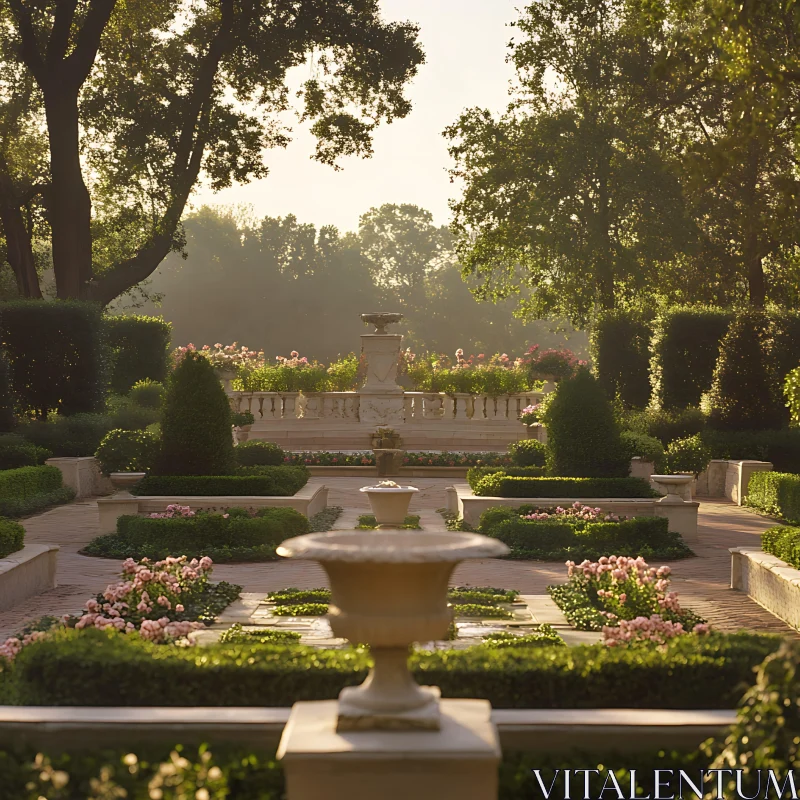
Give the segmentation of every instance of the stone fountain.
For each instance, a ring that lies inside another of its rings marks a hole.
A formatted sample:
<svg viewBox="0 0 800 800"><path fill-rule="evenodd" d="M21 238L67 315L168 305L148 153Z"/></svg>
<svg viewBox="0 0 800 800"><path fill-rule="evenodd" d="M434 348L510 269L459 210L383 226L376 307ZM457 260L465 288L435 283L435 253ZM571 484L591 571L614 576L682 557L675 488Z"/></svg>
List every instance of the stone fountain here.
<svg viewBox="0 0 800 800"><path fill-rule="evenodd" d="M417 685L408 668L409 647L415 642L445 639L452 616L447 600L447 586L455 566L464 559L498 557L509 551L499 540L475 534L449 532L379 531L339 531L309 534L285 541L276 551L283 557L317 560L327 572L331 589L329 619L334 635L369 645L375 663L363 685L342 689L338 701L295 703L278 752L286 771L289 800L350 800L356 798L435 800L446 796L469 800L495 800L497 789L497 764L500 753L496 730L490 720L491 708L486 700L440 700L439 688Z"/></svg>
<svg viewBox="0 0 800 800"><path fill-rule="evenodd" d="M401 321L403 317L402 313L390 312L375 312L361 315L362 321L375 326L375 331L361 336L362 350L367 366L366 380L360 391L360 404L359 417L361 422L384 426L402 425L404 421L404 408L403 389L396 381L399 363L400 352L403 335L386 333L386 326Z"/></svg>

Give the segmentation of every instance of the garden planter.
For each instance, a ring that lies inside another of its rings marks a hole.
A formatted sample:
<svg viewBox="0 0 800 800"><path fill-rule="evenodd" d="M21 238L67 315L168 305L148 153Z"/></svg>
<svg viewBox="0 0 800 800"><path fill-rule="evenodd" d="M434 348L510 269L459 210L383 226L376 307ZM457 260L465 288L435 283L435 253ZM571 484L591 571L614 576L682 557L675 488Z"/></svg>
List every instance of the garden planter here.
<svg viewBox="0 0 800 800"><path fill-rule="evenodd" d="M276 550L280 556L320 561L328 576L332 593L328 616L335 636L370 645L375 665L362 686L345 688L339 695L337 730L416 728L439 729L439 688L417 686L408 669L407 662L410 645L416 641L440 640L446 637L452 616L447 600L448 581L455 567L463 559L496 557L508 553L508 548L499 541L476 534L451 533L383 532L334 532L310 534L287 540Z"/></svg>
<svg viewBox="0 0 800 800"><path fill-rule="evenodd" d="M413 495L419 489L412 487L402 487L391 481L386 481L376 486L360 488L360 491L367 494L374 515L379 528L394 528L402 526L408 513L410 502Z"/></svg>
<svg viewBox="0 0 800 800"><path fill-rule="evenodd" d="M130 490L138 484L147 474L143 472L116 472L110 474L110 480L116 491L115 490L114 498L131 498L132 495Z"/></svg>
<svg viewBox="0 0 800 800"><path fill-rule="evenodd" d="M237 377L238 373L235 368L222 367L215 368L216 375L220 380L227 395L232 394L232 389L231 385L233 380Z"/></svg>
<svg viewBox="0 0 800 800"><path fill-rule="evenodd" d="M694 476L686 474L680 474L678 475L652 475L650 480L656 490L662 492L669 497L673 496L685 501L692 501L692 486L694 482Z"/></svg>

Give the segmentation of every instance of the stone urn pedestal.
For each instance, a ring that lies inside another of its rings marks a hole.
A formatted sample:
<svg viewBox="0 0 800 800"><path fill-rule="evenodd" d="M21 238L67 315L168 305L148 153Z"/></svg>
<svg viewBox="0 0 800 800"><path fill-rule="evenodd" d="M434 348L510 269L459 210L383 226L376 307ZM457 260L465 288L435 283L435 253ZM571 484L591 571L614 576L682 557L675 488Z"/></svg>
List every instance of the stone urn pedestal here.
<svg viewBox="0 0 800 800"><path fill-rule="evenodd" d="M694 481L694 477L689 474L679 474L677 475L651 475L650 480L656 491L661 491L668 497L676 497L684 501L692 501L692 488Z"/></svg>
<svg viewBox="0 0 800 800"><path fill-rule="evenodd" d="M375 664L363 685L343 689L337 701L295 703L278 750L286 775L288 800L436 800L454 796L462 800L496 800L499 745L488 702L481 700L440 700L439 688L419 686L408 671L407 659L412 642L444 639L452 617L447 601L447 585L456 565L464 559L501 556L509 551L502 542L475 534L448 533L338 531L305 535L284 542L278 549L279 556L316 560L325 568L331 587L329 618L334 635L369 645Z"/></svg>
<svg viewBox="0 0 800 800"><path fill-rule="evenodd" d="M392 481L384 481L375 486L361 488L360 492L367 494L372 511L379 528L396 528L402 526L408 513L411 500L414 494L418 492L417 488L409 486L404 488Z"/></svg>
<svg viewBox="0 0 800 800"><path fill-rule="evenodd" d="M116 491L113 497L119 499L133 497L130 490L140 483L147 474L143 472L116 472L109 475L110 480Z"/></svg>
<svg viewBox="0 0 800 800"><path fill-rule="evenodd" d="M391 477L400 475L400 471L403 465L403 460L405 455L405 451L401 449L387 448L372 448L375 455L377 473L379 477Z"/></svg>
<svg viewBox="0 0 800 800"><path fill-rule="evenodd" d="M98 514L99 534L106 534L116 532L117 521L120 517L128 515L136 515L139 510L139 500L133 496L130 490L135 486L145 477L146 473L140 472L116 472L109 475L110 480L116 491L111 497L98 498L97 502Z"/></svg>

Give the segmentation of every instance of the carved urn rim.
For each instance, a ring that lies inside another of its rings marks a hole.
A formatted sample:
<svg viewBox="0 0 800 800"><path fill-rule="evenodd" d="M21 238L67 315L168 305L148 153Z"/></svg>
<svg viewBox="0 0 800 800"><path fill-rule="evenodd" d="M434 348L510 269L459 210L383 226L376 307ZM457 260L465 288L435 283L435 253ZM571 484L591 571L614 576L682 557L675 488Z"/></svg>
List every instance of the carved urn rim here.
<svg viewBox="0 0 800 800"><path fill-rule="evenodd" d="M400 322L403 318L404 314L397 312L370 312L361 314L361 318L364 323L374 325L376 329L373 334L382 335L386 335L386 325L393 324Z"/></svg>

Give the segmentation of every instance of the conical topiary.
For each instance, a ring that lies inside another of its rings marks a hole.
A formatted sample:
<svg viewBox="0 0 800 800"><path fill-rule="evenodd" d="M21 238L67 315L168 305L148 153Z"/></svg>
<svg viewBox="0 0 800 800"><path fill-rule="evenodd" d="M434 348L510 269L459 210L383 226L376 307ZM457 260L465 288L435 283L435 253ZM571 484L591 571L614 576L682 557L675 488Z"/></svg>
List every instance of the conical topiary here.
<svg viewBox="0 0 800 800"><path fill-rule="evenodd" d="M766 354L768 319L762 311L750 309L738 313L732 322L728 331L721 341L719 358L715 370L713 384L708 396L709 414L708 426L718 430L760 430L781 428L783 413L777 399L777 394L768 365Z"/></svg>
<svg viewBox="0 0 800 800"><path fill-rule="evenodd" d="M544 418L548 439L548 473L553 476L586 477L626 477L630 470L630 460L620 437L620 431L614 416L613 409L600 384L587 368L581 366L573 377L561 381L552 399L547 405Z"/></svg>
<svg viewBox="0 0 800 800"><path fill-rule="evenodd" d="M157 473L163 475L223 475L233 473L235 465L231 426L231 413L228 399L209 361L196 353L188 352L175 369L168 384L164 402L161 430L162 445Z"/></svg>

